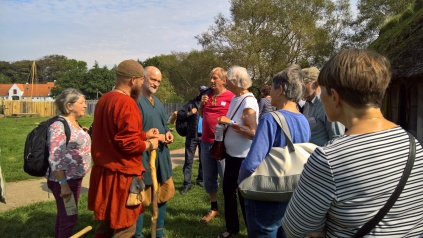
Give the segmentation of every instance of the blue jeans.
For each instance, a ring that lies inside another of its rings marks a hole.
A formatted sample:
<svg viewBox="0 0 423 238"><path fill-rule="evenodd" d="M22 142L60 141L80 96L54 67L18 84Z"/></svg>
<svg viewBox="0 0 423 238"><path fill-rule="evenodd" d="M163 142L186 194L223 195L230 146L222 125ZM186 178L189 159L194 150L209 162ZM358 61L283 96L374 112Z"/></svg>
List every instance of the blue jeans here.
<svg viewBox="0 0 423 238"><path fill-rule="evenodd" d="M225 164L225 160L217 161L211 156L211 150L213 143L210 143L201 141L201 153L200 157L202 165L203 173L203 179L204 185L206 192L210 194L210 193L217 192L219 186L218 179L218 173L223 181L224 176Z"/></svg>
<svg viewBox="0 0 423 238"><path fill-rule="evenodd" d="M287 206L289 202L276 202L260 201L248 199L244 199L245 205L247 229L249 238L271 238L269 237L285 238L286 236L283 230L282 225L282 219L286 210Z"/></svg>

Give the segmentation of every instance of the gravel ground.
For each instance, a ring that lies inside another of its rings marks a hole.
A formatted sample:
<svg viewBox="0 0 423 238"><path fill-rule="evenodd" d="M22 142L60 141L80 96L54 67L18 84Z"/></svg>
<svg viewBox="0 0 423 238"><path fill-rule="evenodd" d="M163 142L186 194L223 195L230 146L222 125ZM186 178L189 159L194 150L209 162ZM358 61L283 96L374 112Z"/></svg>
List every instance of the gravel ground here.
<svg viewBox="0 0 423 238"><path fill-rule="evenodd" d="M0 212L2 212L23 206L38 202L45 201L54 201L54 197L47 187L47 182L45 178L40 178L38 179L7 183L7 178L5 178L6 182L6 204L0 202ZM172 167L174 168L177 166L183 165L184 161L184 149L179 149L171 151ZM88 191L90 174L88 173L83 180L82 186L81 193L85 193ZM195 158L198 159L198 156Z"/></svg>

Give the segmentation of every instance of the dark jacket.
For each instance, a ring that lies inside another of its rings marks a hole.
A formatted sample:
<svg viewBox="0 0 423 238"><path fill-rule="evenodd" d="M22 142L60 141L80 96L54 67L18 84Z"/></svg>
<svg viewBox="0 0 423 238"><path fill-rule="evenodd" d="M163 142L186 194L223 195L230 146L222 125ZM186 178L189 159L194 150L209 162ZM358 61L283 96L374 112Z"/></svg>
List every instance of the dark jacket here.
<svg viewBox="0 0 423 238"><path fill-rule="evenodd" d="M198 122L200 117L199 113L199 109L200 101L196 98L192 100L191 100L181 108L178 112L177 116L177 120L186 120L187 118L188 124L188 133L186 137L189 138L196 138L202 135L198 135ZM191 110L193 108L197 108L197 113L190 116L188 116L188 114Z"/></svg>

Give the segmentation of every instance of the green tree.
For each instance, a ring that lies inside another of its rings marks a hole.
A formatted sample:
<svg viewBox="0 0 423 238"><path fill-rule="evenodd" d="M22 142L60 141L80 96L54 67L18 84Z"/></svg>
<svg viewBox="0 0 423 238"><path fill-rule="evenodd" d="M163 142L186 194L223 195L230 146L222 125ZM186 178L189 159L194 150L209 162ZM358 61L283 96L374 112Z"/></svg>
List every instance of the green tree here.
<svg viewBox="0 0 423 238"><path fill-rule="evenodd" d="M204 49L214 52L225 61L225 65L238 65L248 68L253 79L253 84L256 89L269 83L273 75L293 63L297 63L303 66L313 65L320 66L331 55L338 36L332 33L340 33L332 29L336 26L341 29L342 24L346 24L341 19L333 20L333 16L339 16L340 9L348 12L349 8L336 8L340 3L327 0L306 0L302 1L292 0L231 0L231 16L229 20L220 14L215 18L215 23L207 31L195 37Z"/></svg>
<svg viewBox="0 0 423 238"><path fill-rule="evenodd" d="M380 30L384 23L392 17L401 13L416 1L414 0L358 0L357 5L357 11L358 9L357 18L351 24L351 31L349 37L349 44L356 47L365 48L373 41L378 37Z"/></svg>
<svg viewBox="0 0 423 238"><path fill-rule="evenodd" d="M56 80L55 85L51 92L53 96L56 96L61 93L64 89L69 88L82 89L84 85L85 81L85 77L88 71L86 62L74 60L68 60L68 64L70 68L58 79Z"/></svg>
<svg viewBox="0 0 423 238"><path fill-rule="evenodd" d="M88 71L84 76L84 86L81 90L87 99L98 99L102 95L112 89L116 82L114 69L110 70L104 65L101 69L96 61L93 68Z"/></svg>
<svg viewBox="0 0 423 238"><path fill-rule="evenodd" d="M36 61L38 81L40 83L53 82L58 79L62 77L66 72L72 69L72 65L68 63L70 62L69 61L67 57L62 55L47 55L49 56L45 56L40 59Z"/></svg>

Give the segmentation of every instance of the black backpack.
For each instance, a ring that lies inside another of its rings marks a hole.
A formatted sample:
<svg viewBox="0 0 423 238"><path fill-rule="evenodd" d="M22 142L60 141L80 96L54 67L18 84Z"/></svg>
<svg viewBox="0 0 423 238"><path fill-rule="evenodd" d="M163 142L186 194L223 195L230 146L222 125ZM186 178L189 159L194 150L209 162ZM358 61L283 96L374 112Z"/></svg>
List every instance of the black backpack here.
<svg viewBox="0 0 423 238"><path fill-rule="evenodd" d="M180 114L184 113L185 110L184 109L180 109L178 112L177 116L176 123L175 127L177 132L180 136L187 136L188 132L188 119L186 118L181 118Z"/></svg>
<svg viewBox="0 0 423 238"><path fill-rule="evenodd" d="M40 123L37 127L32 130L28 135L25 142L24 155L24 171L32 176L38 176L40 177L45 175L49 167L48 156L49 158L49 152L47 144L47 139L48 129L51 124L57 121L61 121L64 125L65 132L66 136L66 146L70 139L70 128L66 120L62 117L56 116Z"/></svg>

